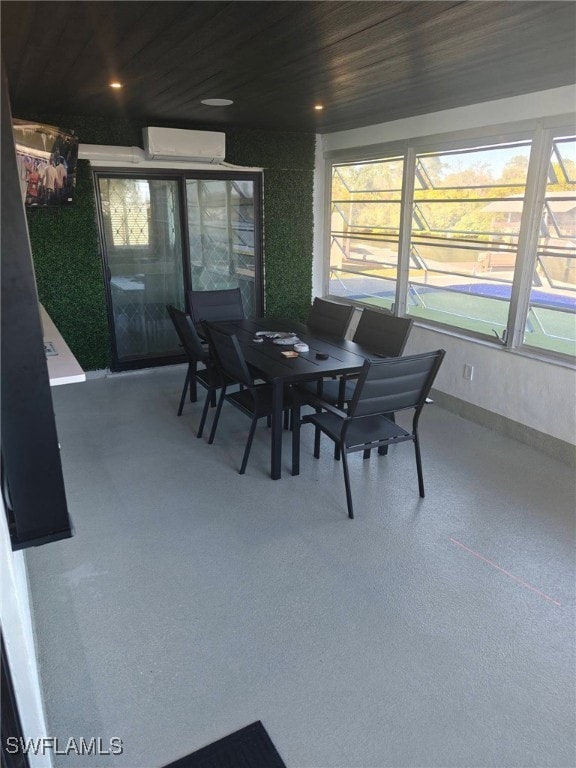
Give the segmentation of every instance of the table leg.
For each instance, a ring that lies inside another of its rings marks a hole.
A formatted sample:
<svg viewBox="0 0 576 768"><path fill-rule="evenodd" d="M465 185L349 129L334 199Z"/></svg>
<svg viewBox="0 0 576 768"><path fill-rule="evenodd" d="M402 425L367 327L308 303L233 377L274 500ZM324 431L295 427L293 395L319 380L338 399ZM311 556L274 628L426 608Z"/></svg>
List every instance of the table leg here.
<svg viewBox="0 0 576 768"><path fill-rule="evenodd" d="M271 475L272 479L281 479L282 450L283 424L282 421L283 399L283 384L281 380L273 382L272 422L271 427Z"/></svg>
<svg viewBox="0 0 576 768"><path fill-rule="evenodd" d="M300 423L301 419L300 404L295 393L291 412L292 430L292 475L295 476L299 474L300 468Z"/></svg>

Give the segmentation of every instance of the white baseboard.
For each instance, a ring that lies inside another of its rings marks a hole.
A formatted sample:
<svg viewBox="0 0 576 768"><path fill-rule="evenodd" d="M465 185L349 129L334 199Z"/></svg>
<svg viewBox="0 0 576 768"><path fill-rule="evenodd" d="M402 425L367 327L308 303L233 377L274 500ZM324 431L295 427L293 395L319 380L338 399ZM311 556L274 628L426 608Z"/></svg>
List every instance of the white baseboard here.
<svg viewBox="0 0 576 768"><path fill-rule="evenodd" d="M576 467L576 446L560 439L473 404L461 399L437 390L432 390L431 397L439 406L459 415L539 450L556 459L572 467Z"/></svg>

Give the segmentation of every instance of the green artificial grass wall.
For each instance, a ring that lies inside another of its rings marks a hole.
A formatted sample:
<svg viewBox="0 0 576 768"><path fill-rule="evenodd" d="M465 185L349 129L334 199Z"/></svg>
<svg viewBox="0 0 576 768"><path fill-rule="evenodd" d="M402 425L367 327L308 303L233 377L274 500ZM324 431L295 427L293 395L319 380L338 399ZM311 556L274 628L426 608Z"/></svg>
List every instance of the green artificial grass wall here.
<svg viewBox="0 0 576 768"><path fill-rule="evenodd" d="M266 315L305 319L310 306L312 286L314 134L226 128L226 161L236 165L263 168L263 211L265 295ZM58 209L32 209L27 212L39 297L84 369L93 370L110 367L110 341L106 315L104 287L91 170L88 162L79 160L75 201L70 207ZM124 146L142 146L142 123L121 119L117 120L69 115L21 115L16 116L73 129L82 143ZM219 130L223 127L156 123L162 127Z"/></svg>
<svg viewBox="0 0 576 768"><path fill-rule="evenodd" d="M100 252L91 171L88 161L79 161L77 173L77 191L75 202L68 208L28 209L27 214L39 298L48 312L82 367L86 370L102 369L109 365L109 333L106 313L102 263Z"/></svg>
<svg viewBox="0 0 576 768"><path fill-rule="evenodd" d="M264 174L264 231L266 314L273 317L284 317L305 320L310 309L311 299L312 251L312 207L313 179L312 174L301 170L268 169Z"/></svg>
<svg viewBox="0 0 576 768"><path fill-rule="evenodd" d="M266 315L272 317L284 317L305 320L311 305L313 230L313 176L315 157L315 134L275 133L253 130L227 131L226 161L236 164L264 168L263 193L265 297Z"/></svg>

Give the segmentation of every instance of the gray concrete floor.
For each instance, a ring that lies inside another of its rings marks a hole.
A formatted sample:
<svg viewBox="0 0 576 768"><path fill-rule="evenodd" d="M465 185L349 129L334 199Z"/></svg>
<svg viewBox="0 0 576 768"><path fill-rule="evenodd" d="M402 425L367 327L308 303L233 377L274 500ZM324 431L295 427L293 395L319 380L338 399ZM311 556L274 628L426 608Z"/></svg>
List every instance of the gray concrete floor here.
<svg viewBox="0 0 576 768"><path fill-rule="evenodd" d="M419 500L412 446L407 443L367 462L352 456L352 479L357 519L347 519L341 468L326 441L320 462L312 458L312 428L304 426L301 476L289 476L289 432L285 436L285 477L275 482L269 478L269 432L259 427L246 476L237 475L249 421L231 407L225 408L215 445L194 438L201 405L187 405L181 418L175 417L184 368L171 368L99 379L53 390L74 538L26 552L50 734L62 738L121 737L125 752L120 756L57 758L57 766L121 766L125 768L158 768L260 718L289 768L569 767L575 765L574 562L574 481L571 469L536 451L431 405L423 415L421 428L427 497Z"/></svg>

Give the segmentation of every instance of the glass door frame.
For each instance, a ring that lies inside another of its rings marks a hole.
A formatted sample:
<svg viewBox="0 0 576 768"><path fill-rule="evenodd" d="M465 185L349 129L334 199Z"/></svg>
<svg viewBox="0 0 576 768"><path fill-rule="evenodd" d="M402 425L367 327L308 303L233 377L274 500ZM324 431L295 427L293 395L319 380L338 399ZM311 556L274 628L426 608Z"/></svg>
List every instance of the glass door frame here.
<svg viewBox="0 0 576 768"><path fill-rule="evenodd" d="M185 355L169 355L128 360L120 360L116 341L111 281L111 274L106 246L105 229L99 180L104 178L176 181L178 189L178 208L180 229L181 255L185 309L189 312L188 294L192 288L186 183L188 179L201 180L218 180L231 181L240 179L252 181L254 193L253 197L254 213L254 257L255 261L254 294L257 316L263 315L264 305L263 234L262 199L262 172L211 171L200 169L188 170L172 169L100 167L93 169L93 181L99 237L99 241L111 354L111 371L122 371L176 364L186 361Z"/></svg>

